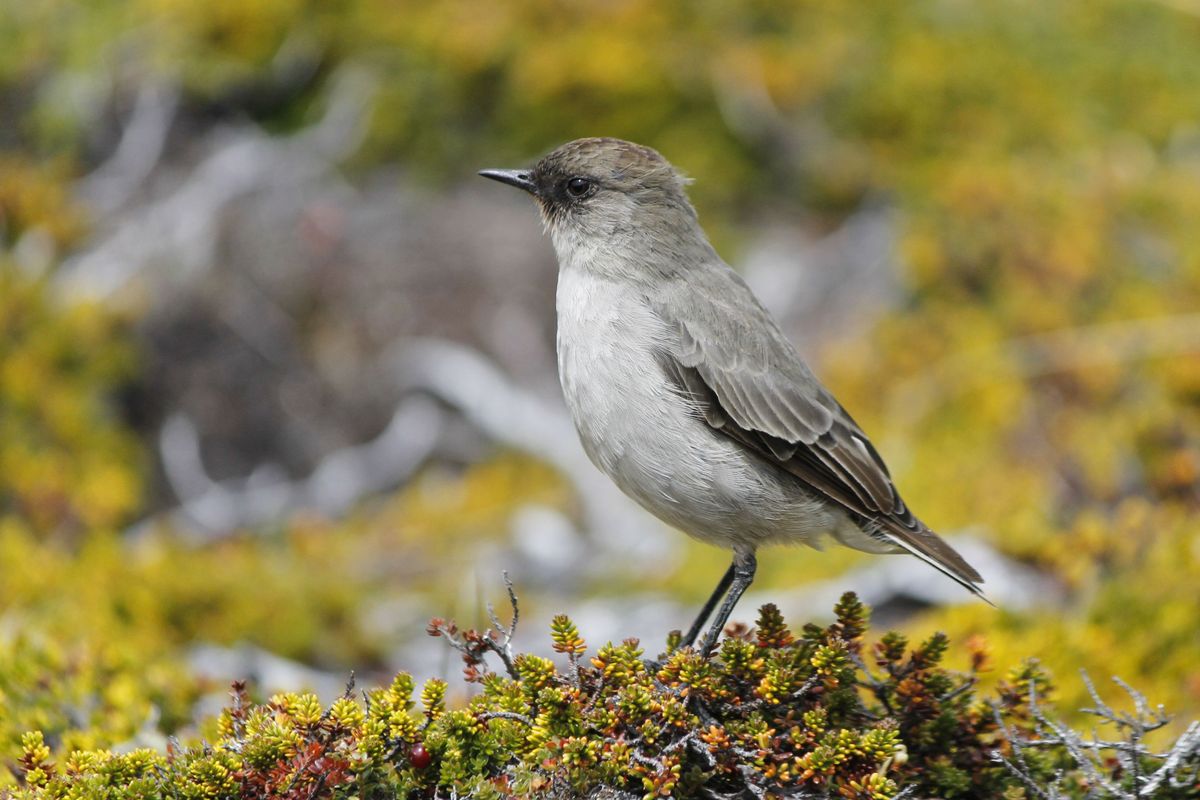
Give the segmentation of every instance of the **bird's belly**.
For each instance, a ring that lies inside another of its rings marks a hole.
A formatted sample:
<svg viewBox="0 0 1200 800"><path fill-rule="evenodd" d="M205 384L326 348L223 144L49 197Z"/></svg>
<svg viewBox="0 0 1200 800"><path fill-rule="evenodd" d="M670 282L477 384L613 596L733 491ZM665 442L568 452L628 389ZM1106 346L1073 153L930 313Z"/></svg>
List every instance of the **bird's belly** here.
<svg viewBox="0 0 1200 800"><path fill-rule="evenodd" d="M708 426L669 382L655 354L659 323L647 309L609 303L583 321L563 314L560 290L559 369L566 402L585 449L592 461L630 497L661 519L696 538L727 547L754 546L770 541L814 544L845 521L845 515L809 495L799 483Z"/></svg>

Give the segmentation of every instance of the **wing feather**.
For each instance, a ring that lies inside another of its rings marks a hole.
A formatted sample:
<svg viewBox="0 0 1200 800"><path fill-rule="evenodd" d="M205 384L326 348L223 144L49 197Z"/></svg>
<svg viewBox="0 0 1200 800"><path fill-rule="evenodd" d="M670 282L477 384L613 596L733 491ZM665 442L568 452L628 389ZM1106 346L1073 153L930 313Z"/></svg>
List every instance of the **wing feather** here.
<svg viewBox="0 0 1200 800"><path fill-rule="evenodd" d="M687 324L665 306L656 309L671 333L661 353L665 370L684 394L689 397L708 424L789 473L866 523L865 528L920 558L982 597L980 575L953 549L912 514L899 495L884 462L863 431L814 376L765 311L737 278L724 303L710 301L713 294L692 295Z"/></svg>

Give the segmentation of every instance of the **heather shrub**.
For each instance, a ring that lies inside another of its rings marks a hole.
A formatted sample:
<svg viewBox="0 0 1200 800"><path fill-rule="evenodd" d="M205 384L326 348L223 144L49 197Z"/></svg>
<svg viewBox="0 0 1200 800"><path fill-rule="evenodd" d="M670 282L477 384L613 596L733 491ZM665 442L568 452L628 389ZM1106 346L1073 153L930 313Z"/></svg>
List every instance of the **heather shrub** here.
<svg viewBox="0 0 1200 800"><path fill-rule="evenodd" d="M77 750L55 754L39 730L24 734L13 798L132 798L633 797L765 798L770 796L863 798L1200 797L1200 725L1194 724L1166 753L1148 749L1144 736L1166 719L1134 691L1135 713L1120 714L1098 700L1094 715L1116 728L1113 740L1088 739L1055 721L1045 704L1052 690L1048 676L1033 662L1017 665L991 694L978 692L974 672L952 672L941 664L950 642L940 635L913 646L893 632L871 642L867 637L867 609L849 592L836 606L834 623L791 630L773 605L763 606L755 628L734 627L711 658L672 644L652 659L634 639L591 649L567 616L555 617L550 636L559 661L510 650L514 624L476 632L436 619L429 629L462 653L471 698L455 708L446 702L447 682L431 679L419 690L403 672L388 686L355 694L352 683L341 698L326 706L313 694L282 693L256 705L239 682L210 742L153 750ZM986 661L976 648L972 661L977 671Z"/></svg>

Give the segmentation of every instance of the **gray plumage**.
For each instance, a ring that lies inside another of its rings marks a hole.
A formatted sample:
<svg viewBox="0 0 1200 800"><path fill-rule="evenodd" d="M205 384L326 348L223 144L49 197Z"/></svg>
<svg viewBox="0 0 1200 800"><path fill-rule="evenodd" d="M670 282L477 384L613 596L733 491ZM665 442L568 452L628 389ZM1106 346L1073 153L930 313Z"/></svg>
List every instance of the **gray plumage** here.
<svg viewBox="0 0 1200 800"><path fill-rule="evenodd" d="M910 552L981 596L979 574L911 512L900 497L881 458L857 424L821 384L745 283L713 250L684 191L685 180L653 149L614 139L582 139L560 146L528 171L483 171L482 175L529 190L537 200L560 263L557 297L559 374L567 404L588 456L629 495L655 515L693 537L734 550L734 564L688 636L694 639L707 614L732 582L733 590L721 610L726 616L753 576L756 548L767 543L804 543L818 548L825 537L872 553ZM710 650L720 629L714 625L703 646Z"/></svg>

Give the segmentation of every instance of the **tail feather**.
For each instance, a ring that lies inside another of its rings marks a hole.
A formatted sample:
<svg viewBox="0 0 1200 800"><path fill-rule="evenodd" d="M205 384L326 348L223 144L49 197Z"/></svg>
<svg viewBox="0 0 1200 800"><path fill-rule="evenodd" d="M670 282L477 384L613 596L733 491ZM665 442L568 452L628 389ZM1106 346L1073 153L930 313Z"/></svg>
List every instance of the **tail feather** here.
<svg viewBox="0 0 1200 800"><path fill-rule="evenodd" d="M995 606L979 587L984 581L982 577L957 551L921 522L919 529L914 531L897 523L889 524L885 520L882 533L897 545L949 577L990 605Z"/></svg>

